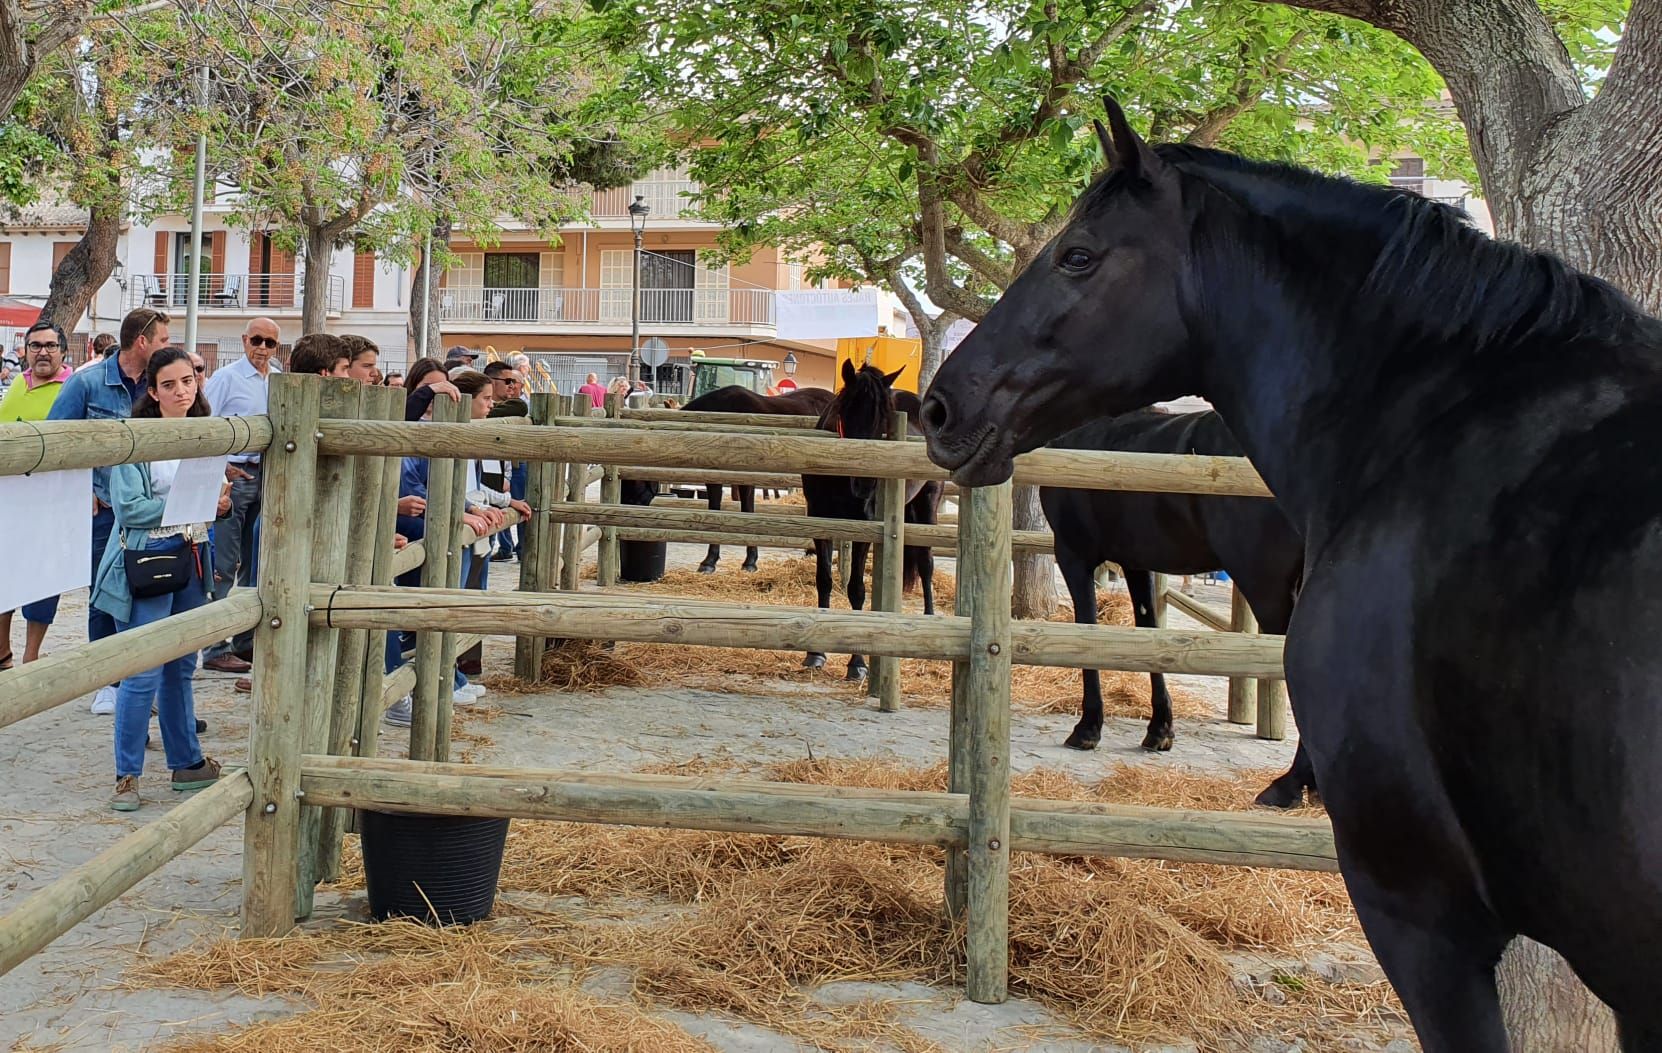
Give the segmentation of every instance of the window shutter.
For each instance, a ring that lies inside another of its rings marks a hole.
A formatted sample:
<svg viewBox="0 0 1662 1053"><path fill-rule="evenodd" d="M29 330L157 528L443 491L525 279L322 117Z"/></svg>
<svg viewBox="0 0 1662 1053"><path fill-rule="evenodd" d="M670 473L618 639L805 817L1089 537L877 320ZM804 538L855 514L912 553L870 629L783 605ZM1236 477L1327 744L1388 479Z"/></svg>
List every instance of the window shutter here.
<svg viewBox="0 0 1662 1053"><path fill-rule="evenodd" d="M224 229L210 232L209 248L210 252L209 272L211 276L209 285L210 295L218 295L224 291L224 276L226 269L227 234Z"/></svg>
<svg viewBox="0 0 1662 1053"><path fill-rule="evenodd" d="M172 234L166 231L156 231L154 235L154 273L159 280L169 273L169 247Z"/></svg>
<svg viewBox="0 0 1662 1053"><path fill-rule="evenodd" d="M354 260L352 294L352 308L357 309L372 309L374 304L375 266L376 257L373 251L360 248L355 253Z"/></svg>
<svg viewBox="0 0 1662 1053"><path fill-rule="evenodd" d="M12 242L0 242L0 294L10 294L10 281Z"/></svg>
<svg viewBox="0 0 1662 1053"><path fill-rule="evenodd" d="M712 264L706 263L705 254L699 252L695 275L695 301L694 320L700 322L719 322L728 320L730 275L727 263Z"/></svg>
<svg viewBox="0 0 1662 1053"><path fill-rule="evenodd" d="M52 272L55 274L66 256L74 249L78 242L72 242L59 241L53 243L53 253Z"/></svg>

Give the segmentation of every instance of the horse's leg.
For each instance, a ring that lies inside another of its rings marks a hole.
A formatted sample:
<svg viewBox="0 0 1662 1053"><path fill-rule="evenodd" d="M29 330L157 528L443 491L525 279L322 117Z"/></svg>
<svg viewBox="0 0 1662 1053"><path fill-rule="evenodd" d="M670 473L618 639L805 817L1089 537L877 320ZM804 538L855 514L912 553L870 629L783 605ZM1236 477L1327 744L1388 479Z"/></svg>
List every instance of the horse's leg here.
<svg viewBox="0 0 1662 1053"><path fill-rule="evenodd" d="M1432 873L1418 879L1400 874L1412 887L1383 889L1368 871L1350 864L1341 849L1341 861L1350 895L1371 947L1409 1015L1425 1053L1506 1053L1509 1047L1498 998L1494 969L1509 939L1472 891L1444 887Z"/></svg>
<svg viewBox="0 0 1662 1053"><path fill-rule="evenodd" d="M820 610L829 609L833 580L831 561L831 543L823 539L817 539L813 542L816 559L816 575L817 605ZM804 667L811 669L822 668L826 663L826 655L822 652L809 651L805 656Z"/></svg>
<svg viewBox="0 0 1662 1053"><path fill-rule="evenodd" d="M1171 700L1161 673L1151 673L1151 717L1142 747L1154 751L1166 751L1172 748L1174 735ZM1137 570L1121 566L1132 598L1135 623L1139 628L1157 628L1155 600L1155 575L1151 571Z"/></svg>
<svg viewBox="0 0 1662 1053"><path fill-rule="evenodd" d="M846 593L853 611L862 611L866 598L865 571L868 553L871 546L869 542L854 542L851 547L851 569ZM852 681L864 680L868 674L867 662L863 654L851 654L845 678Z"/></svg>
<svg viewBox="0 0 1662 1053"><path fill-rule="evenodd" d="M1262 806L1280 809L1290 809L1300 806L1304 801L1306 787L1315 795L1315 775L1306 749L1301 739L1291 765L1288 771L1271 782L1255 799L1255 803Z"/></svg>
<svg viewBox="0 0 1662 1053"><path fill-rule="evenodd" d="M714 573L720 557L720 546L712 543L708 548L706 557L698 566L698 573ZM713 512L720 512L722 503L723 487L711 484L706 484L706 493L709 509Z"/></svg>
<svg viewBox="0 0 1662 1053"><path fill-rule="evenodd" d="M906 549L906 553L913 553L912 559L918 575L922 593L925 615L932 615L936 613L935 608L933 582L933 559L932 548L925 546L914 546Z"/></svg>
<svg viewBox="0 0 1662 1053"><path fill-rule="evenodd" d="M1086 561L1060 549L1056 553L1057 563L1065 580L1074 609L1074 620L1076 624L1094 625L1097 621L1097 596L1095 583ZM1099 670L1087 668L1082 670L1083 693L1081 718L1064 743L1069 748L1080 750L1095 750L1099 744L1104 719Z"/></svg>
<svg viewBox="0 0 1662 1053"><path fill-rule="evenodd" d="M1302 805L1307 789L1313 799L1317 795L1314 769L1301 737L1291 765L1287 772L1277 778L1254 799L1257 805L1281 809L1289 809ZM1259 603L1253 607L1255 614L1264 608L1258 620L1261 633L1284 636L1289 625L1293 603L1290 593L1281 599L1285 589L1275 588L1270 594L1277 599L1273 602L1259 592Z"/></svg>
<svg viewBox="0 0 1662 1053"><path fill-rule="evenodd" d="M752 486L740 486L738 491L742 512L754 514L756 488ZM758 548L754 546L748 546L746 550L746 557L740 569L746 572L756 572L758 568Z"/></svg>
<svg viewBox="0 0 1662 1053"><path fill-rule="evenodd" d="M1641 1015L1626 1013L1617 1015L1620 1042L1624 1053L1654 1053L1662 1048L1662 1014L1652 1013Z"/></svg>

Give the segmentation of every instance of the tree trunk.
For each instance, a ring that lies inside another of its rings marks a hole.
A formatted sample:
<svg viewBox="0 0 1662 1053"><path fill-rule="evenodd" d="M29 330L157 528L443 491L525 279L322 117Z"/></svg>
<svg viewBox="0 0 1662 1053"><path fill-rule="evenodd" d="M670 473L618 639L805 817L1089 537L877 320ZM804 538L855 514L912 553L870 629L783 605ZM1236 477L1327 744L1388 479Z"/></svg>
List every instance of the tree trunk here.
<svg viewBox="0 0 1662 1053"><path fill-rule="evenodd" d="M428 259L424 254L412 276L409 316L407 323L409 361L413 362L420 355L423 295L425 290L427 308L426 315L427 332L426 355L443 359L443 352L440 322L440 290L438 279L441 272L436 270L429 276ZM451 220L442 217L436 222L432 232L432 243L436 248L447 245L452 229Z"/></svg>
<svg viewBox="0 0 1662 1053"><path fill-rule="evenodd" d="M90 209L88 226L82 237L64 258L51 276L49 293L41 312L41 320L57 324L66 334L72 331L112 272L116 262L121 220L121 207L102 205Z"/></svg>
<svg viewBox="0 0 1662 1053"><path fill-rule="evenodd" d="M302 335L325 331L331 271L331 261L335 240L333 236L319 228L307 228L304 244L304 261L302 312Z"/></svg>
<svg viewBox="0 0 1662 1053"><path fill-rule="evenodd" d="M918 326L922 346L919 383L919 394L926 392L942 362L944 337L949 324L944 316L934 320L928 320Z"/></svg>
<svg viewBox="0 0 1662 1053"><path fill-rule="evenodd" d="M1614 1018L1608 1008L1589 993L1560 955L1544 946L1520 936L1508 948L1497 971L1501 1001L1513 1053L1558 1053L1567 1049L1591 1053L1618 1053L1619 1045Z"/></svg>
<svg viewBox="0 0 1662 1053"><path fill-rule="evenodd" d="M1022 554L1014 558L1012 613L1017 618L1043 620L1054 614L1057 607L1057 595L1053 557L1048 555ZM1048 524L1044 516L1037 487L1021 486L1014 488L1013 498L1014 528L1018 530L1048 530Z"/></svg>

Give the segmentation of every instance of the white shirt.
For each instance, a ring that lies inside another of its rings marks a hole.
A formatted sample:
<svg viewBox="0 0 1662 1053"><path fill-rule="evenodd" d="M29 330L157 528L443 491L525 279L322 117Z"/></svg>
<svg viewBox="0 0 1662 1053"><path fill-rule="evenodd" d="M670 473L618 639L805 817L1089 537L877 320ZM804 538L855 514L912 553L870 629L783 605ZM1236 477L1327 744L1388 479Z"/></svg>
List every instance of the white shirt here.
<svg viewBox="0 0 1662 1053"><path fill-rule="evenodd" d="M262 415L268 413L269 373L280 373L281 369L274 358L270 361L268 375L262 375L245 356L236 362L217 369L207 380L204 392L213 413L219 416L243 416ZM257 463L260 459L259 454L239 454L230 457L230 463Z"/></svg>

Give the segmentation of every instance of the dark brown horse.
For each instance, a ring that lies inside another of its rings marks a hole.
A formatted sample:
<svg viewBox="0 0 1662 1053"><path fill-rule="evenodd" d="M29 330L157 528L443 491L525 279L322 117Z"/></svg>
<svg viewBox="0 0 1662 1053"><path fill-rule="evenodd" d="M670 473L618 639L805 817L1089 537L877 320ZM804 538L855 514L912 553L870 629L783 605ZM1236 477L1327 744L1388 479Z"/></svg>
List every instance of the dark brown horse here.
<svg viewBox="0 0 1662 1053"><path fill-rule="evenodd" d="M900 372L887 375L869 363L857 371L849 361L843 362L843 386L821 416L819 426L844 438L875 439L891 438L891 421L896 410L906 413L911 430L918 427L919 398L912 392L892 390L891 385ZM808 515L835 519L876 520L876 481L871 478L803 475L803 486ZM907 546L903 550L903 586L908 592L913 585L921 583L926 614L934 614L932 551L926 546ZM935 524L944 488L939 481L906 483L905 523ZM870 544L854 541L846 591L852 609L861 610L865 600L865 570ZM817 601L820 609L829 609L833 580L830 541L815 539ZM855 654L850 657L847 679L863 679L867 674L867 663L863 655ZM810 668L822 667L826 661L824 653L810 652L803 663Z"/></svg>
<svg viewBox="0 0 1662 1053"><path fill-rule="evenodd" d="M1285 669L1297 720L1332 821L1340 867L1365 933L1429 1053L1503 1053L1508 1047L1494 970L1505 946L1520 934L1556 949L1616 1016L1624 1050L1662 1050L1662 672L1662 325L1614 289L1553 257L1487 238L1454 209L1415 196L1188 146L1148 147L1110 105L1109 170L1083 194L1068 222L943 365L923 406L933 458L966 486L1008 479L1014 457L1091 418L1193 393L1211 400L1306 543L1305 578L1287 635Z"/></svg>
<svg viewBox="0 0 1662 1053"><path fill-rule="evenodd" d="M834 398L832 391L819 388L802 388L793 393L766 397L740 385L730 385L709 392L692 400L680 408L691 411L786 414L818 417ZM755 510L755 486L741 485L733 488L734 497L738 500L742 511L753 514ZM712 543L698 569L700 573L714 573L720 557L720 546ZM709 508L713 511L721 511L723 487L707 483L705 489ZM758 548L748 546L741 570L753 572L757 570Z"/></svg>

